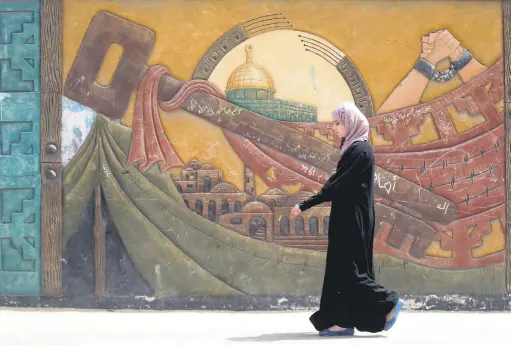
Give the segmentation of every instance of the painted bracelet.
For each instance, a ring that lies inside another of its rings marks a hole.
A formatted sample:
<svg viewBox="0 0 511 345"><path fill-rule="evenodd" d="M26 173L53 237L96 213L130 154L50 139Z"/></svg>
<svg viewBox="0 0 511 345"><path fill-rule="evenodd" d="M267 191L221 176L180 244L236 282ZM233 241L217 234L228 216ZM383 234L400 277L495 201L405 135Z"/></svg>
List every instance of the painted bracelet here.
<svg viewBox="0 0 511 345"><path fill-rule="evenodd" d="M414 66L414 69L425 76L428 80L432 80L435 76L436 71L434 66L430 63L424 59L420 58L416 63Z"/></svg>
<svg viewBox="0 0 511 345"><path fill-rule="evenodd" d="M463 49L462 54L455 60L451 62L451 65L456 73L463 69L472 59L473 57L471 53L466 49Z"/></svg>

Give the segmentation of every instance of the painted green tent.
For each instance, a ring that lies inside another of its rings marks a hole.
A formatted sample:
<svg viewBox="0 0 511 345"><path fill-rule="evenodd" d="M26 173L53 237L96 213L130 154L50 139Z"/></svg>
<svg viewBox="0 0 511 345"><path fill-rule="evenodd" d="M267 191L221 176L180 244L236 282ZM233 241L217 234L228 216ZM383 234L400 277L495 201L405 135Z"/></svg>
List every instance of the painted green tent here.
<svg viewBox="0 0 511 345"><path fill-rule="evenodd" d="M157 298L178 296L265 295L279 296L316 295L320 293L326 253L284 247L245 237L208 220L187 209L173 183L169 174L160 172L157 166L153 166L142 174L135 166L126 166L132 130L115 123L98 114L93 128L77 154L64 171L64 207L63 242L64 246L77 227L85 208L92 197L96 186L100 183L107 206L119 234L138 272L154 290Z"/></svg>

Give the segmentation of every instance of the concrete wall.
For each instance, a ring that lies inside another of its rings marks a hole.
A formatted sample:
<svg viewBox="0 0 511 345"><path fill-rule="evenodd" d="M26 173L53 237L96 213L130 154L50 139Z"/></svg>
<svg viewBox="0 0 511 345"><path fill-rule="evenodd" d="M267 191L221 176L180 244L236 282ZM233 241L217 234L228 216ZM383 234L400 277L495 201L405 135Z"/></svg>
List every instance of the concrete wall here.
<svg viewBox="0 0 511 345"><path fill-rule="evenodd" d="M307 306L313 303L306 297L320 294L328 232L327 220L328 204L309 211L300 219L287 219L291 207L319 190L335 166L335 148L340 142L332 130L331 110L343 100L354 101L370 119L372 144L377 157L376 190L377 233L375 243L377 276L383 284L408 296L468 294L477 296L506 295L506 206L502 12L500 1L417 2L377 1L262 1L134 1L64 0L62 10L62 178L62 241L61 265L41 262L41 242L35 235L30 274L12 273L2 264L0 291L4 295L43 295L40 266L61 271L61 293L57 305L96 306L98 300L117 306L161 307L188 298L225 299L225 305L246 305L247 298L294 299ZM225 100L225 93L234 89L256 94L262 90L272 91L278 99L316 107L317 123L279 122L245 110ZM413 68L419 57L442 71L465 57L464 48L473 57L444 82L426 78ZM15 257L2 247L2 263L15 262ZM305 141L304 153L292 148ZM334 159L321 159L320 155L330 153ZM24 288L29 275L33 286Z"/></svg>

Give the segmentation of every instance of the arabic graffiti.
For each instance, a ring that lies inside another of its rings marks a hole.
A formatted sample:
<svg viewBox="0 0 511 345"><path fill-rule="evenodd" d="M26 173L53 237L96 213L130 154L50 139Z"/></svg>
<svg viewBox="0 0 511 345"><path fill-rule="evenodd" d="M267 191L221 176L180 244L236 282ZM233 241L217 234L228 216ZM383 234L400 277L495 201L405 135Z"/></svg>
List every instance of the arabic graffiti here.
<svg viewBox="0 0 511 345"><path fill-rule="evenodd" d="M374 180L374 182L378 188L385 190L389 196L391 192L395 192L396 184L397 179L398 181L398 176L392 176L392 181L386 181L384 176L384 181L382 184L382 175L379 173L375 173Z"/></svg>

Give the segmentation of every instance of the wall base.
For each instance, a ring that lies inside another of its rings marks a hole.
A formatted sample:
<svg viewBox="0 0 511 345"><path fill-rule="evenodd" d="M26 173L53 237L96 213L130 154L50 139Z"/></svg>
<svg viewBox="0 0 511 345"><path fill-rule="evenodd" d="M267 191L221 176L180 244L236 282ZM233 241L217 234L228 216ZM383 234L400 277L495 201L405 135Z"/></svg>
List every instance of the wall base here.
<svg viewBox="0 0 511 345"><path fill-rule="evenodd" d="M41 308L69 308L92 309L106 309L110 310L121 309L144 310L226 310L237 311L300 310L317 309L319 305L319 297L234 297L230 298L226 297L212 298L214 297L196 298L184 297L158 300L151 297L142 296L132 297L86 298L70 301L63 298L43 297L32 297L0 296L0 306L4 307ZM421 311L433 310L438 311L477 311L481 312L500 311L511 311L511 295L472 296L468 295L402 295L405 301L405 309Z"/></svg>

